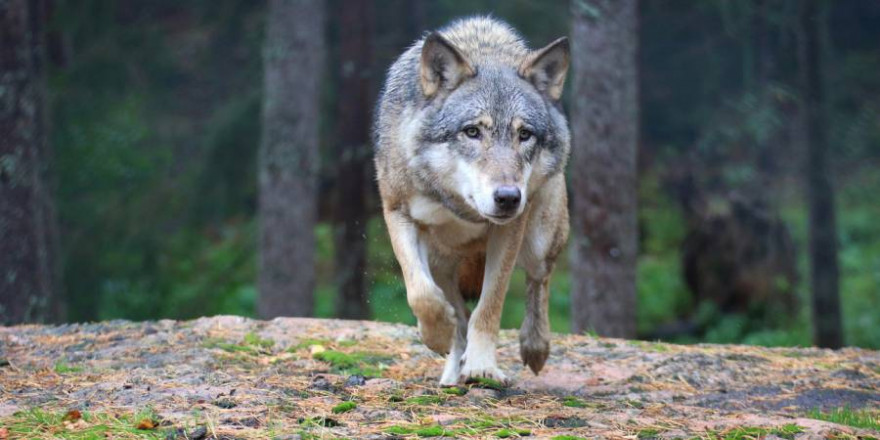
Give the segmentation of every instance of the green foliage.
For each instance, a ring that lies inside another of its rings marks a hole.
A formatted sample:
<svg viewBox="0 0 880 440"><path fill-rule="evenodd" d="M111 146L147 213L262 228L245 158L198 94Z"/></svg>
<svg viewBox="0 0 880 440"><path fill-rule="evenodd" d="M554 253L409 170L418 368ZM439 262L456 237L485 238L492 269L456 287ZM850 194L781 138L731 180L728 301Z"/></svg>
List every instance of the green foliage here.
<svg viewBox="0 0 880 440"><path fill-rule="evenodd" d="M256 156L260 133L263 24L265 2L146 2L130 5L91 1L59 1L51 22L52 31L63 36L66 58L50 65L51 134L64 275L70 320L186 318L216 314L255 315L258 244ZM645 71L641 112L644 123L639 186L638 334L649 335L664 325L689 317L705 328L705 341L765 345L805 346L811 344L807 224L802 188L796 183L803 152L787 141L799 97L790 80L796 75L793 49L777 54L775 81L758 84L750 27L755 12L748 3L709 1L697 5L647 3L641 12L641 63ZM755 189L762 144L781 150L778 177L766 191L792 231L798 249L800 313L790 322L764 322L747 315L722 315L710 305L695 305L683 279L680 250L688 222L666 181L684 167L695 172L700 187L715 192ZM846 47L837 47L827 74L829 131L837 181L842 306L847 344L880 349L880 310L875 305L880 283L880 204L873 202L880 180L876 165L880 158L879 55L875 49L876 29L852 29ZM491 11L514 24L535 47L566 33L571 11L567 2L441 0L425 3L425 26L435 28L458 16ZM370 217L367 228L369 302L373 319L414 324L400 272L380 216ZM335 316L333 225L323 222L316 227L316 317ZM551 283L550 320L553 332L570 330L568 253L559 256ZM523 320L526 296L524 271L516 270L512 278L502 317L502 328L518 328ZM332 112L323 116L322 177L332 176L336 158L332 157ZM769 5L772 31L790 37L791 17L780 5ZM214 341L216 347L232 352L272 349L248 340L241 342ZM379 64L387 65L400 49L384 40L375 43ZM376 21L385 27L399 26L399 15L380 13ZM340 99L331 80L324 85L329 109ZM357 363L349 369L381 374L376 363ZM330 41L328 63L334 63L338 41ZM595 16L583 2L574 2L575 10ZM844 6L828 4L839 13L854 14ZM684 336L676 342L697 342Z"/></svg>
<svg viewBox="0 0 880 440"><path fill-rule="evenodd" d="M811 418L864 429L880 430L880 411L868 409L858 410L846 407L825 412L818 410L811 411L807 416Z"/></svg>

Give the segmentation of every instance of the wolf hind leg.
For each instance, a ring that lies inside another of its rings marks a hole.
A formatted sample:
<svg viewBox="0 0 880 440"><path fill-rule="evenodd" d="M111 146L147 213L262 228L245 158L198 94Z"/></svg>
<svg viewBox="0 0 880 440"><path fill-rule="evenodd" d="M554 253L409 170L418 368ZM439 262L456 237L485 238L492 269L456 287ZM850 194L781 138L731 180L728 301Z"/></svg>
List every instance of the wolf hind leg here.
<svg viewBox="0 0 880 440"><path fill-rule="evenodd" d="M549 355L550 348L549 301L549 282L550 278L549 274L541 279L537 279L530 276L527 277L527 304L525 316L519 333L520 352L523 363L528 366L536 376L542 369Z"/></svg>

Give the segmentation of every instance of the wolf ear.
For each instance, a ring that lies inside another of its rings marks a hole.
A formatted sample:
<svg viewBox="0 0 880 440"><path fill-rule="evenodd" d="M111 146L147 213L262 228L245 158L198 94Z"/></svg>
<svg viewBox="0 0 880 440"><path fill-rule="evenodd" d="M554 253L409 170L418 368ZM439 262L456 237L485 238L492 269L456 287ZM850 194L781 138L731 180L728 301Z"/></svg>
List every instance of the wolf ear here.
<svg viewBox="0 0 880 440"><path fill-rule="evenodd" d="M568 39L564 37L558 39L541 49L533 52L525 59L519 70L519 74L530 82L541 92L554 101L559 100L562 95L563 87L566 75L570 62L570 52Z"/></svg>
<svg viewBox="0 0 880 440"><path fill-rule="evenodd" d="M420 80L423 92L426 97L432 97L441 89L451 90L458 86L462 81L475 75L475 71L462 53L452 44L438 33L434 32L427 36L423 44L421 55Z"/></svg>

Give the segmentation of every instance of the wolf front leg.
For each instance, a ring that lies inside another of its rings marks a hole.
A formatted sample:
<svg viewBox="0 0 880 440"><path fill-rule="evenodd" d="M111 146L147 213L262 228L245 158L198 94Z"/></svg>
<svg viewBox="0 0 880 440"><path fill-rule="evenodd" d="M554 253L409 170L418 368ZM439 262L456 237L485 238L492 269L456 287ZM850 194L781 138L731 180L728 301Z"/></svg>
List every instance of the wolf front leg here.
<svg viewBox="0 0 880 440"><path fill-rule="evenodd" d="M399 211L385 210L384 214L393 249L402 271L407 293L407 301L418 321L418 327L424 344L431 350L443 355L450 352L456 325L455 311L433 279L430 269L426 244L419 239L417 227L408 217Z"/></svg>
<svg viewBox="0 0 880 440"><path fill-rule="evenodd" d="M460 361L466 347L466 338L468 322L466 305L459 289L458 280L458 268L460 261L456 259L439 259L432 259L431 268L435 281L442 289L446 298L453 307L455 311L457 324L449 353L440 380L440 386L452 386L457 384L459 380L459 374L461 366Z"/></svg>
<svg viewBox="0 0 880 440"><path fill-rule="evenodd" d="M485 271L480 299L470 318L467 335L467 345L462 360L463 364L459 377L459 381L465 381L469 378L488 378L507 383L507 378L497 366L496 355L496 344L502 310L511 274L514 268L522 238L527 215L523 215L509 225L493 227L488 238Z"/></svg>

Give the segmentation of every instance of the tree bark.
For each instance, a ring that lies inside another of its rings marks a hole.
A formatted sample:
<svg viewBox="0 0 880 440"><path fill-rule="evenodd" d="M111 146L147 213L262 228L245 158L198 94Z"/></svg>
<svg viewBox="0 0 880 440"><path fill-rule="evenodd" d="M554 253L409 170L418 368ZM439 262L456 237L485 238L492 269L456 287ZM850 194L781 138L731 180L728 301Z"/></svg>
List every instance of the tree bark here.
<svg viewBox="0 0 880 440"><path fill-rule="evenodd" d="M830 163L826 126L824 88L822 73L823 62L820 35L822 19L817 0L802 0L799 4L800 9L799 50L799 65L803 105L802 110L802 127L806 132L803 139L806 144L807 159L805 176L806 180L809 216L809 237L811 293L814 322L814 342L818 347L839 348L843 343L839 291L838 249L834 195L829 169Z"/></svg>
<svg viewBox="0 0 880 440"><path fill-rule="evenodd" d="M59 279L57 226L48 177L49 161L45 68L45 4L38 0L2 0L0 4L0 325L57 320L63 312Z"/></svg>
<svg viewBox="0 0 880 440"><path fill-rule="evenodd" d="M370 94L370 76L372 60L373 22L373 0L350 0L339 12L340 47L338 100L336 115L336 132L338 136L335 151L337 160L336 199L334 214L335 283L337 288L337 315L342 318L355 319L365 319L370 316L365 280L366 258L366 225L367 221L366 190L369 186L370 154L369 136L371 99Z"/></svg>
<svg viewBox="0 0 880 440"><path fill-rule="evenodd" d="M573 139L571 172L572 192L572 328L574 332L594 331L603 336L634 337L636 333L637 190L637 152L639 131L637 56L638 45L637 32L638 13L636 0L579 0L572 2L573 22L572 38L573 58L573 101L571 121Z"/></svg>
<svg viewBox="0 0 880 440"><path fill-rule="evenodd" d="M263 130L259 154L259 206L260 240L259 295L256 313L262 318L281 316L309 316L313 313L315 278L315 243L314 230L317 214L317 185L320 91L325 52L324 31L324 0L270 0L264 58Z"/></svg>

